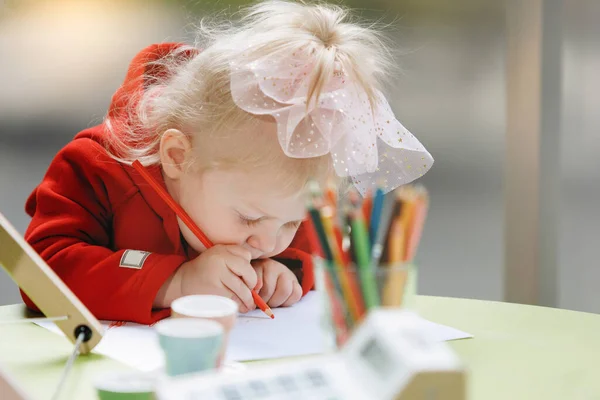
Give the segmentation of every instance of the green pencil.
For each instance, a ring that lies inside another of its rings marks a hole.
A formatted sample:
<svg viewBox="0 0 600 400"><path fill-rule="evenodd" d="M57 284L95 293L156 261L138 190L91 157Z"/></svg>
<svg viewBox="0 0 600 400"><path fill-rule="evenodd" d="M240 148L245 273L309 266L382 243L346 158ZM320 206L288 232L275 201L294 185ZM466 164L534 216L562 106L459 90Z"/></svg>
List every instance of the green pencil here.
<svg viewBox="0 0 600 400"><path fill-rule="evenodd" d="M369 239L361 208L355 208L352 214L352 226L351 233L354 244L355 257L366 308L369 309L379 306L380 302L377 284L374 274L376 272L371 268L370 257L370 248Z"/></svg>

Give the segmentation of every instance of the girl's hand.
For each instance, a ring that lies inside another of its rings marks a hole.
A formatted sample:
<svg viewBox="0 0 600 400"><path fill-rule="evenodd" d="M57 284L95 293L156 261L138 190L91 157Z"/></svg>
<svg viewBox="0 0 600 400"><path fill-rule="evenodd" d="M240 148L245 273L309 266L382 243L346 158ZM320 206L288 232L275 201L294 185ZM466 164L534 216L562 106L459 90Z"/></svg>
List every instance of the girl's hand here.
<svg viewBox="0 0 600 400"><path fill-rule="evenodd" d="M284 265L271 259L266 259L262 260L257 260L252 263L257 276L260 290L258 293L270 307L291 306L300 300L302 296L302 289L294 273Z"/></svg>
<svg viewBox="0 0 600 400"><path fill-rule="evenodd" d="M240 312L244 313L256 308L251 292L251 288L259 290L257 274L251 264L251 253L246 249L237 245L216 245L202 253L195 259L182 264L175 275L180 275L176 279L181 285L181 296L197 294L211 294L223 296L230 298L238 303Z"/></svg>

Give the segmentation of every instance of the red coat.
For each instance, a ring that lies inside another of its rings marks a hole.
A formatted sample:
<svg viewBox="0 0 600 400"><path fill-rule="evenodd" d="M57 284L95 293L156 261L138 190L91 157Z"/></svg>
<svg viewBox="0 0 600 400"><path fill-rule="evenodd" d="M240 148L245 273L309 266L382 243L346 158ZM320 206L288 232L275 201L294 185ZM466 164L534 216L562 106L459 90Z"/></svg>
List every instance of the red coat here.
<svg viewBox="0 0 600 400"><path fill-rule="evenodd" d="M104 128L101 124L81 132L56 155L40 185L33 191L26 204L26 212L33 218L24 237L98 319L128 321L149 324L169 315L169 309L154 310L152 305L159 289L181 264L198 255L186 253L175 214L133 168L119 163L109 157L103 145ZM140 53L133 61L123 85L115 95L108 114L119 118L122 102L132 91L141 90L144 79L157 71L145 68L146 62L178 45L152 45ZM304 294L313 287L312 264L308 242L302 225L292 243L277 259L290 267L296 264L302 267L301 282ZM141 269L124 267L123 255L127 249L150 252ZM156 179L164 183L160 169L156 166L148 168ZM22 294L27 307L37 309L26 295Z"/></svg>

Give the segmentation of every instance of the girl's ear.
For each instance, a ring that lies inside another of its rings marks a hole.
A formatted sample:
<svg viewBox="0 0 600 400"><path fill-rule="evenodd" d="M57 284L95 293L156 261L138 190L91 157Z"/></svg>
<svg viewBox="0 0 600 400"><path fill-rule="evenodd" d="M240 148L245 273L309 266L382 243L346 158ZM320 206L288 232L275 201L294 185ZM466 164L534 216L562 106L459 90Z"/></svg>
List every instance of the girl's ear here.
<svg viewBox="0 0 600 400"><path fill-rule="evenodd" d="M186 165L190 160L192 147L189 138L183 133L176 129L169 129L162 134L159 151L162 168L165 174L170 178L175 180L179 179L184 172Z"/></svg>

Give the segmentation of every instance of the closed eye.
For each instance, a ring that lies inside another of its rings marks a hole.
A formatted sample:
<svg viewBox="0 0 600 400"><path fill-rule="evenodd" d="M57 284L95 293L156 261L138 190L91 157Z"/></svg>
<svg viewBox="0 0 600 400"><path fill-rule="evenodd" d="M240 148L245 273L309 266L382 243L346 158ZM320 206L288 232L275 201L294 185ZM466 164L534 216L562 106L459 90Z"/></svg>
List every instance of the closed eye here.
<svg viewBox="0 0 600 400"><path fill-rule="evenodd" d="M266 217L252 218L244 215L238 212L238 216L241 222L247 226L249 227L253 227L257 225L263 221L264 220L269 218ZM302 220L298 220L296 221L292 221L285 224L284 227L290 229L298 229L302 223L304 221Z"/></svg>
<svg viewBox="0 0 600 400"><path fill-rule="evenodd" d="M242 222L248 226L251 227L255 226L263 220L263 218L253 218L247 217L241 214L239 214L239 217Z"/></svg>

